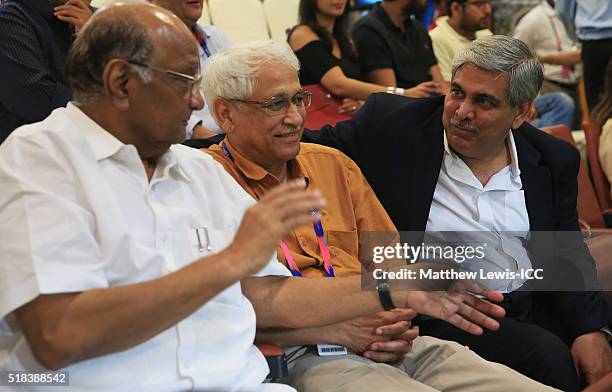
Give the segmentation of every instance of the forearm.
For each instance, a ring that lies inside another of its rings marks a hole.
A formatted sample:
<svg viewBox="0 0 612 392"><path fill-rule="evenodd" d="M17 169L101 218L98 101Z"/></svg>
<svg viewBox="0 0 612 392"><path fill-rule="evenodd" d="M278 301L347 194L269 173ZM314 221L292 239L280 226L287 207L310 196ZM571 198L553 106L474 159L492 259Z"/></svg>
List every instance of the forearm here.
<svg viewBox="0 0 612 392"><path fill-rule="evenodd" d="M302 328L321 326L332 324L361 316L375 313L382 310L376 290L361 290L361 276L354 276L345 278L317 278L305 279L301 278L257 277L249 277L243 281L243 291L252 303L255 309L258 327L263 328L273 327Z"/></svg>
<svg viewBox="0 0 612 392"><path fill-rule="evenodd" d="M541 62L550 64L568 66L572 66L581 63L581 50L576 50L574 51L570 51L558 53L543 55L539 55L538 57Z"/></svg>
<svg viewBox="0 0 612 392"><path fill-rule="evenodd" d="M233 254L225 252L196 262L174 273L151 281L73 294L44 295L14 311L36 358L46 367L59 368L81 360L128 349L149 339L188 316L224 289L248 274L240 268L240 263Z"/></svg>
<svg viewBox="0 0 612 392"><path fill-rule="evenodd" d="M263 328L257 329L256 342L267 343L283 346L306 345L312 345L321 343L336 344L343 344L338 333L337 323L332 325L306 328Z"/></svg>
<svg viewBox="0 0 612 392"><path fill-rule="evenodd" d="M386 92L387 88L385 86L364 82L346 77L342 72L339 67L334 67L327 72L321 79L321 85L333 94L337 96L365 100L370 94L378 92Z"/></svg>

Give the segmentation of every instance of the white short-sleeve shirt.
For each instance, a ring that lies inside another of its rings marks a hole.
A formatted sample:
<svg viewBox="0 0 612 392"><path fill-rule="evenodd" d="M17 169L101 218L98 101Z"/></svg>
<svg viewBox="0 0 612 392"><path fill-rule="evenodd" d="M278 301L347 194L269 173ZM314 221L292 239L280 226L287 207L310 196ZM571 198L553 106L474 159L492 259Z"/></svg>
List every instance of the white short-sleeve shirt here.
<svg viewBox="0 0 612 392"><path fill-rule="evenodd" d="M101 128L74 105L70 104L65 108L56 109L45 121L19 128L0 147L0 280L0 319L4 319L0 342L0 369L37 371L42 368L33 357L27 343L15 327L9 328L11 312L41 294L78 292L151 280L175 271L206 255L221 251L232 241L244 211L255 202L208 154L175 144L160 159L150 183L134 145L125 145ZM255 314L251 303L242 295L240 283L236 283L220 293L187 318L151 339L128 350L83 361L68 366L71 392L81 389L159 391L198 390L230 391L237 390L258 390L268 371L265 359L253 344L255 333ZM290 275L274 258L259 274Z"/></svg>

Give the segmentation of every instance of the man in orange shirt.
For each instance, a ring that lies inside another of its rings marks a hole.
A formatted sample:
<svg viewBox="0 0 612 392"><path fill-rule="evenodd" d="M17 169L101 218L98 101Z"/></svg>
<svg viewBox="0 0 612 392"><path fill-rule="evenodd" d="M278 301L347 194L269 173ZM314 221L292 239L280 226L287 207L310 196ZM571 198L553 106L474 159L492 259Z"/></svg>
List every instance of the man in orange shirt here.
<svg viewBox="0 0 612 392"><path fill-rule="evenodd" d="M238 182L253 198L260 198L273 187L290 179L305 178L308 188L319 189L327 201L327 207L321 211L321 226L301 226L283 239L278 250L279 257L295 276L314 277L353 276L369 266L360 262L360 255L368 253L371 236L367 235L376 231L378 244L386 244L397 239L397 232L390 219L355 163L339 151L325 147L300 143L306 111L311 96L300 87L297 60L287 45L270 41L239 46L223 50L209 60L203 72L204 90L215 120L228 136L222 143L207 150ZM483 360L464 346L430 337L416 337L418 330L410 328L408 321L415 315L412 311L395 309L370 317L318 328L258 331L258 340L284 345L328 343L347 347L349 352L336 356L324 356L325 351L343 352L343 347L318 345L318 357L312 347L292 352L289 383L300 391L395 391L399 390L430 391L434 390L479 391L552 390L525 377L504 366Z"/></svg>

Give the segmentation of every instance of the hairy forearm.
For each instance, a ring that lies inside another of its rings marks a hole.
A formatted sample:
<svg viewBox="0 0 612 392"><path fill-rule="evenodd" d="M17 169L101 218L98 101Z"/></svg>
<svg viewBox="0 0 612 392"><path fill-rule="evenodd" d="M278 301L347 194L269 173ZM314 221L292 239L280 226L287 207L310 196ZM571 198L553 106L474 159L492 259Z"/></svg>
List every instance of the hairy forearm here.
<svg viewBox="0 0 612 392"><path fill-rule="evenodd" d="M151 281L73 294L42 295L14 312L37 359L48 368L60 368L74 362L114 352L126 350L151 338L188 316L224 289L244 277L247 271L242 270L236 256L230 253L221 253L192 264L174 273Z"/></svg>
<svg viewBox="0 0 612 392"><path fill-rule="evenodd" d="M343 343L337 333L338 329L336 324L332 325L306 328L298 328L294 329L288 328L263 328L257 330L256 342L273 344L281 346L306 345L312 345L321 343L336 344L341 344Z"/></svg>
<svg viewBox="0 0 612 392"><path fill-rule="evenodd" d="M277 327L300 328L323 326L374 313L382 310L376 291L372 290L361 290L361 276L343 278L313 278L309 279L297 278L262 277L249 277L243 281L243 290L254 306L257 316L257 323L259 327Z"/></svg>

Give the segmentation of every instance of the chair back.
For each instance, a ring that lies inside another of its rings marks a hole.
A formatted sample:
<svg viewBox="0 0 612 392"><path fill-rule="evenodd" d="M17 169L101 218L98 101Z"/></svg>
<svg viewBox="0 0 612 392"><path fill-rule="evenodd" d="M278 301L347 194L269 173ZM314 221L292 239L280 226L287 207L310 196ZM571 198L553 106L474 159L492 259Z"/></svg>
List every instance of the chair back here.
<svg viewBox="0 0 612 392"><path fill-rule="evenodd" d="M598 200L584 163L581 158L578 176L578 188L577 207L579 218L582 222L580 223L586 223L589 228L604 228L606 227ZM576 144L571 134L570 128L566 125L557 125L543 128L542 131L552 135L569 143L576 149Z"/></svg>
<svg viewBox="0 0 612 392"><path fill-rule="evenodd" d="M272 39L284 42L287 40L287 30L296 25L298 22L299 0L263 0L264 11Z"/></svg>
<svg viewBox="0 0 612 392"><path fill-rule="evenodd" d="M252 41L269 39L270 38L261 0L208 0L210 16L212 23L226 34L232 43L237 44L247 43Z"/></svg>
<svg viewBox="0 0 612 392"><path fill-rule="evenodd" d="M208 6L208 2L209 1L205 0L203 2L202 10L202 14L200 18L197 22L199 24L204 24L209 25L211 24L211 20Z"/></svg>
<svg viewBox="0 0 612 392"><path fill-rule="evenodd" d="M329 124L333 126L338 122L350 119L351 117L347 115L338 113L341 103L341 99L334 96L325 89L319 84L303 85L303 89L312 93L312 101L310 106L306 109L307 113L305 124L305 128L313 130L318 130L324 125Z"/></svg>
<svg viewBox="0 0 612 392"><path fill-rule="evenodd" d="M595 123L588 121L583 122L583 127L585 135L589 169L599 204L602 209L612 209L612 201L610 197L610 184L606 176L603 171L599 158L599 144L601 131Z"/></svg>

